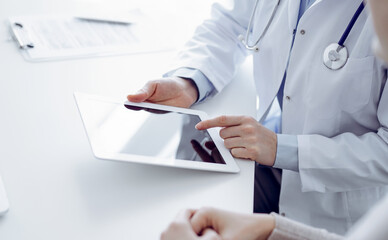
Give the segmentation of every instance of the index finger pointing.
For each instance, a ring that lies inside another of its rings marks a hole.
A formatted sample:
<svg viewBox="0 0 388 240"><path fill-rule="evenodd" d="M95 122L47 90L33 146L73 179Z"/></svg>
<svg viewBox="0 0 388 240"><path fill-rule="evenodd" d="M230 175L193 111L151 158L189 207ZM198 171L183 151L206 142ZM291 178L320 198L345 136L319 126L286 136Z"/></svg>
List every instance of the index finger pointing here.
<svg viewBox="0 0 388 240"><path fill-rule="evenodd" d="M219 127L227 127L239 125L241 124L241 117L237 116L221 116L211 119L202 121L195 126L197 130L205 130L210 128Z"/></svg>

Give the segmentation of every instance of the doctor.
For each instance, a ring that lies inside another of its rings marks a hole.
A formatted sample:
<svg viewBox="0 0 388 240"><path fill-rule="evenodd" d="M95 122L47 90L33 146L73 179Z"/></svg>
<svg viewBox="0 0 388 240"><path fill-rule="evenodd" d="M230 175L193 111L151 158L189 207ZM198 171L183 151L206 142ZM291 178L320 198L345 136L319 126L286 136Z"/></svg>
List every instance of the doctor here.
<svg viewBox="0 0 388 240"><path fill-rule="evenodd" d="M258 164L283 169L279 205L280 213L294 220L341 234L345 233L365 212L387 192L388 178L388 102L387 71L382 62L374 57L370 45L374 33L370 16L363 8L361 0L318 0L314 1L268 0L234 0L229 8L214 5L211 19L201 25L180 55L175 70L169 73L169 77L148 82L138 93L128 96L128 100L137 102L146 101L183 107L188 107L222 90L233 77L237 66L249 54L253 55L254 78L260 102L256 120L242 116L223 116L199 123L196 128L224 127L219 133L235 157L255 160ZM255 211L268 207L270 212L275 208L269 204L276 200L276 195L265 187L276 188L279 180L279 171L261 173L263 169L258 165L256 169L255 196ZM271 115L277 109L281 109L281 118ZM261 206L262 201L270 205Z"/></svg>

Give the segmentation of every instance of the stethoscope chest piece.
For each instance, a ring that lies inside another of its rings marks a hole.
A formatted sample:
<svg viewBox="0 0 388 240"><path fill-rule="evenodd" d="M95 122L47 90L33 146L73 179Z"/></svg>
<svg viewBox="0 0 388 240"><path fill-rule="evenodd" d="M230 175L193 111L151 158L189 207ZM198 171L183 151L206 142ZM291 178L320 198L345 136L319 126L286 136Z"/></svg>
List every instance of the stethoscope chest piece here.
<svg viewBox="0 0 388 240"><path fill-rule="evenodd" d="M328 68L332 70L337 70L341 68L346 64L348 57L348 52L346 47L345 46L341 46L337 43L333 43L328 46L325 50L323 55L323 59L324 65Z"/></svg>

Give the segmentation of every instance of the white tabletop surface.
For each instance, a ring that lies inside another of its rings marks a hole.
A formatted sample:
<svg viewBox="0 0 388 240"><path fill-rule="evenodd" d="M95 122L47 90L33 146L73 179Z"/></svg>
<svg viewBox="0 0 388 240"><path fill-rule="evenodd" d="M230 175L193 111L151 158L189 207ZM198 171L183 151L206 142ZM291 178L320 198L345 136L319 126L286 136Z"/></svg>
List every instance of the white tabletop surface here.
<svg viewBox="0 0 388 240"><path fill-rule="evenodd" d="M157 78L169 69L169 63L176 53L172 51L168 52L38 63L26 62L2 25L0 30L0 173L6 188L11 209L4 217L0 217L0 239L8 240L13 239L158 239L160 234L180 209L209 206L249 213L253 208L253 188L254 166L253 162L237 160L242 172L236 174L217 173L96 160L93 156L73 98L74 91L125 98L128 93L136 91L149 79ZM255 116L255 100L250 71L241 71L237 79L218 96L197 108L204 110L211 116L222 114L241 114ZM18 0L0 0L0 17L2 22L9 16L18 15L77 11L90 5L94 1L40 0L36 1ZM122 8L134 7L124 1L95 0L100 4L123 4ZM175 7L184 9L194 1L180 0ZM171 4L171 1L143 1L141 7L155 7L151 2L162 2ZM197 10L210 5L204 0L196 1ZM245 70L250 69L247 62Z"/></svg>

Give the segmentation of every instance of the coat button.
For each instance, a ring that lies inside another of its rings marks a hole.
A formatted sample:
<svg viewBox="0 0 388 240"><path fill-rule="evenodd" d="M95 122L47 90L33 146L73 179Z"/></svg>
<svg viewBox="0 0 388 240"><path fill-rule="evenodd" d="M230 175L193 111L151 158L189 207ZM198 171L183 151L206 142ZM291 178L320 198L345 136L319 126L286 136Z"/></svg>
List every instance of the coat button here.
<svg viewBox="0 0 388 240"><path fill-rule="evenodd" d="M286 100L290 101L291 99L291 97L290 96L286 96Z"/></svg>
<svg viewBox="0 0 388 240"><path fill-rule="evenodd" d="M307 32L306 31L302 29L301 31L300 29L300 34L303 35Z"/></svg>
<svg viewBox="0 0 388 240"><path fill-rule="evenodd" d="M286 216L286 215L283 211L280 215L284 217Z"/></svg>

